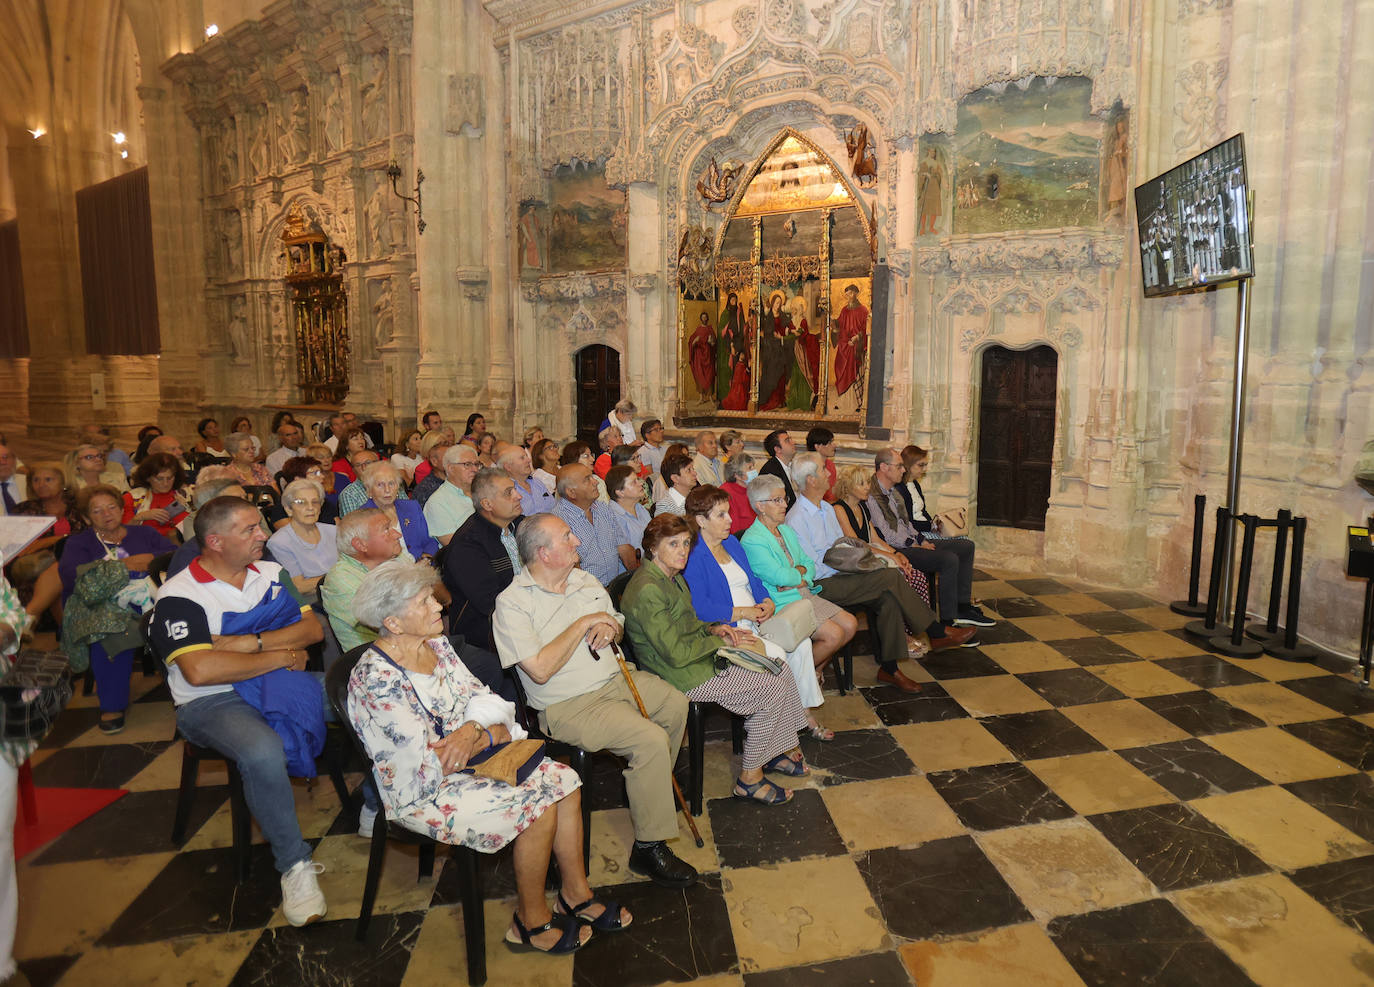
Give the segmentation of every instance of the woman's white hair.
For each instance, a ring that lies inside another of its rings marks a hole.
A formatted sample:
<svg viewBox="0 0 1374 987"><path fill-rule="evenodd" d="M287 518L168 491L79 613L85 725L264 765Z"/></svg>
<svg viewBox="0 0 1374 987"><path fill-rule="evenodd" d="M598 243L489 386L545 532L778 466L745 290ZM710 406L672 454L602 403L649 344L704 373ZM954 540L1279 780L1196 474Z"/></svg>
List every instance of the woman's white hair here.
<svg viewBox="0 0 1374 987"><path fill-rule="evenodd" d="M746 489L750 506L757 511L760 502L785 491L783 480L771 474L761 474L749 483Z"/></svg>
<svg viewBox="0 0 1374 987"><path fill-rule="evenodd" d="M251 433L235 432L231 432L222 439L224 451L231 457L235 456L240 448L245 445L252 446L253 440Z"/></svg>
<svg viewBox="0 0 1374 987"><path fill-rule="evenodd" d="M437 571L429 565L397 558L380 564L365 575L353 599L352 608L353 615L361 624L377 630L382 637L389 634L383 623L386 617L400 615L418 595L431 589L440 580Z"/></svg>
<svg viewBox="0 0 1374 987"><path fill-rule="evenodd" d="M748 453L741 453L725 463L724 470L724 482L730 482L735 480L744 481L748 473L756 464L754 457Z"/></svg>
<svg viewBox="0 0 1374 987"><path fill-rule="evenodd" d="M295 498L308 492L313 491L323 502L325 495L322 485L314 480L302 477L294 480L285 487L282 493L282 506L290 505Z"/></svg>
<svg viewBox="0 0 1374 987"><path fill-rule="evenodd" d="M399 481L400 476L399 472L389 460L381 460L366 464L362 468L361 478L365 491L371 496L375 484L385 473L389 473Z"/></svg>

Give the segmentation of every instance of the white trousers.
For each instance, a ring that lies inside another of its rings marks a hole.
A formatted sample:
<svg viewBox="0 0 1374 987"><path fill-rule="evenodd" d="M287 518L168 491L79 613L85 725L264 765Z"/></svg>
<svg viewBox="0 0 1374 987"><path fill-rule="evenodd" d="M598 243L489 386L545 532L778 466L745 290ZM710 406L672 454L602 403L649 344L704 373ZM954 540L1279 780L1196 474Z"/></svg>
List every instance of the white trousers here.
<svg viewBox="0 0 1374 987"><path fill-rule="evenodd" d="M811 639L806 639L792 652L784 652L780 646L764 638L760 637L766 653L777 660L785 659L793 675L802 704L807 708L816 708L823 704L823 697L814 665L814 659ZM751 621L740 620L738 625L757 633L757 626Z"/></svg>

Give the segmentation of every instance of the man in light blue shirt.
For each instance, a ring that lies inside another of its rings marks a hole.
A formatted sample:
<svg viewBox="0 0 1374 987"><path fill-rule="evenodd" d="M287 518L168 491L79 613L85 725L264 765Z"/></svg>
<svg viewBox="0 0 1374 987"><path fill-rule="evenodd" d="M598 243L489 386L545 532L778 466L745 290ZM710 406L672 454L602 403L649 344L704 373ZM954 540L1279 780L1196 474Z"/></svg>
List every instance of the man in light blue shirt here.
<svg viewBox="0 0 1374 987"><path fill-rule="evenodd" d="M470 495L471 482L482 466L473 447L466 443L449 447L442 460L445 472L445 482L425 502L423 513L430 532L442 545L447 545L455 532L474 512L475 508Z"/></svg>
<svg viewBox="0 0 1374 987"><path fill-rule="evenodd" d="M708 430L698 433L695 443L696 452L693 461L699 484L719 486L724 482L723 463L719 455L719 447L717 438L714 432Z"/></svg>
<svg viewBox="0 0 1374 987"><path fill-rule="evenodd" d="M625 543L609 506L600 502L595 474L583 464L572 464L560 470L558 481L558 498L551 512L565 521L580 541L578 551L582 569L594 576L602 585L606 585L626 569L626 559L633 559L633 547Z"/></svg>
<svg viewBox="0 0 1374 987"><path fill-rule="evenodd" d="M533 469L528 449L518 446L512 446L503 451L498 461L498 466L508 472L513 479L519 492L522 506L522 514L527 517L551 511L554 506L554 496L539 478L533 475Z"/></svg>

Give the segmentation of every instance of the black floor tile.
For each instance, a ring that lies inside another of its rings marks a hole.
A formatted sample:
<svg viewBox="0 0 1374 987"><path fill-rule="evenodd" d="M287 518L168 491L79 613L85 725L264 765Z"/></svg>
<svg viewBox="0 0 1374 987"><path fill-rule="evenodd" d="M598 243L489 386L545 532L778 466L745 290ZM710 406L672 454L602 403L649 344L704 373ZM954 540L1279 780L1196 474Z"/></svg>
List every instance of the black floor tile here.
<svg viewBox="0 0 1374 987"><path fill-rule="evenodd" d="M869 954L798 967L744 975L744 987L836 987L840 985L871 985L877 987L909 983L909 978L904 965L896 952Z"/></svg>
<svg viewBox="0 0 1374 987"><path fill-rule="evenodd" d="M354 937L356 923L353 917L322 921L300 928L285 926L266 930L251 949L231 983L235 987L271 987L310 984L345 984L372 987L400 987L426 913L414 912L373 914L366 942L358 942Z"/></svg>
<svg viewBox="0 0 1374 987"><path fill-rule="evenodd" d="M1205 689L1181 693L1141 698L1139 702L1178 727L1195 736L1215 734L1265 726L1264 721L1245 711L1233 706Z"/></svg>
<svg viewBox="0 0 1374 987"><path fill-rule="evenodd" d="M1120 700L1128 697L1102 679L1083 668L1077 668L1020 674L1018 678L1056 707L1061 707Z"/></svg>
<svg viewBox="0 0 1374 987"><path fill-rule="evenodd" d="M1270 870L1265 863L1188 805L1168 804L1088 816L1089 821L1161 890L1168 891L1263 873Z"/></svg>
<svg viewBox="0 0 1374 987"><path fill-rule="evenodd" d="M1126 984L1226 987L1238 987L1254 983L1236 964L1168 901L1157 899L1103 911L1055 918L1049 924L1048 933L1088 987L1117 987Z"/></svg>
<svg viewBox="0 0 1374 987"><path fill-rule="evenodd" d="M1374 729L1359 721L1346 717L1287 724L1281 728L1326 753L1360 770L1374 770Z"/></svg>
<svg viewBox="0 0 1374 987"><path fill-rule="evenodd" d="M990 830L1071 817L1076 813L1021 763L1003 763L930 773L926 777L969 829Z"/></svg>
<svg viewBox="0 0 1374 987"><path fill-rule="evenodd" d="M494 853L482 853L478 855L478 874L482 897L487 900L514 898L516 891L512 845ZM460 868L453 864L448 848L440 847L436 851L435 869L437 876L435 880L435 890L430 902L430 907L462 903Z"/></svg>
<svg viewBox="0 0 1374 987"><path fill-rule="evenodd" d="M1286 784L1285 788L1328 816L1366 840L1374 842L1374 778L1364 773L1353 773L1345 775Z"/></svg>
<svg viewBox="0 0 1374 987"><path fill-rule="evenodd" d="M1345 715L1360 715L1374 711L1374 690L1364 689L1355 681L1340 675L1324 675L1316 677L1288 680L1279 684Z"/></svg>
<svg viewBox="0 0 1374 987"><path fill-rule="evenodd" d="M102 712L97 708L68 708L63 711L41 744L39 749L59 749L97 725ZM79 693L79 683L76 687Z"/></svg>
<svg viewBox="0 0 1374 987"><path fill-rule="evenodd" d="M635 919L629 929L613 934L614 942L594 942L576 954L573 970L573 984L582 987L635 987L737 972L739 965L720 874L707 874L687 889L671 890L640 882L597 890L602 898L617 901L630 910ZM612 935L598 935L603 939L612 939Z"/></svg>
<svg viewBox="0 0 1374 987"><path fill-rule="evenodd" d="M177 792L172 790L131 792L68 830L42 851L36 859L39 864L47 864L172 851L171 835ZM187 830L188 840L224 804L228 796L228 786L205 786L197 789L191 809Z"/></svg>
<svg viewBox="0 0 1374 987"><path fill-rule="evenodd" d="M1078 614L1073 615L1073 619L1100 634L1118 634L1154 630L1153 626L1129 615L1112 611L1103 611Z"/></svg>
<svg viewBox="0 0 1374 987"><path fill-rule="evenodd" d="M959 647L928 654L919 659L919 664L938 680L946 680L1005 674L1005 670L992 659L975 648ZM979 629L980 638L983 632L990 629Z"/></svg>
<svg viewBox="0 0 1374 987"><path fill-rule="evenodd" d="M878 686L860 691L881 721L887 726L891 726L948 720L968 717L968 713L937 683L923 683L921 692L913 694L904 692L892 686Z"/></svg>
<svg viewBox="0 0 1374 987"><path fill-rule="evenodd" d="M34 768L33 773L35 784L41 787L74 787L119 788L150 764L153 760L170 746L170 740L137 744L124 744L118 743L64 748L53 753Z"/></svg>
<svg viewBox="0 0 1374 987"><path fill-rule="evenodd" d="M834 856L846 854L846 848L818 791L810 789L796 789L791 803L772 806L730 797L708 801L707 806L720 862L724 867L741 868L817 856Z"/></svg>
<svg viewBox="0 0 1374 987"><path fill-rule="evenodd" d="M1297 870L1288 875L1293 882L1334 914L1369 938L1374 940L1374 856L1364 856L1348 860L1336 861Z"/></svg>
<svg viewBox="0 0 1374 987"><path fill-rule="evenodd" d="M1047 578L1032 578L1028 579L1007 580L1008 584L1025 594L1032 596L1059 594L1073 592L1071 588L1053 579Z"/></svg>
<svg viewBox="0 0 1374 987"><path fill-rule="evenodd" d="M1198 654L1154 661L1157 665L1203 689L1259 683L1267 680L1235 664L1209 654Z"/></svg>
<svg viewBox="0 0 1374 987"><path fill-rule="evenodd" d="M165 681L155 686L133 702L137 703L171 702L171 697L169 688Z"/></svg>
<svg viewBox="0 0 1374 987"><path fill-rule="evenodd" d="M628 800L623 777L625 762L609 753L602 752L588 756L586 775L583 779L583 798L589 799L592 811L628 807Z"/></svg>
<svg viewBox="0 0 1374 987"><path fill-rule="evenodd" d="M1063 655L1081 666L1090 666L1122 663L1144 660L1118 643L1102 637L1086 637L1045 642L1051 647Z"/></svg>
<svg viewBox="0 0 1374 987"><path fill-rule="evenodd" d="M232 848L187 851L176 855L123 912L97 943L102 946L123 946L190 935L212 934L264 927L281 902L280 876L275 868L269 846L255 843L251 850L251 871L246 885L236 884Z"/></svg>
<svg viewBox="0 0 1374 987"><path fill-rule="evenodd" d="M1191 739L1145 747L1120 750L1116 752L1179 799L1185 800L1240 791L1270 784L1266 779L1217 751L1202 741Z"/></svg>
<svg viewBox="0 0 1374 987"><path fill-rule="evenodd" d="M1052 616L1060 613L1049 606L1031 597L1008 597L999 599L986 601L982 605L985 612L1000 618L1006 619L1036 616Z"/></svg>
<svg viewBox="0 0 1374 987"><path fill-rule="evenodd" d="M18 961L18 968L28 979L30 987L54 987L76 961L80 958L79 955L60 955L51 957L35 958Z"/></svg>
<svg viewBox="0 0 1374 987"><path fill-rule="evenodd" d="M982 718L979 722L1020 760L1031 760L1049 757L1056 757L1105 750L1103 745L1057 710L1050 709Z"/></svg>
<svg viewBox="0 0 1374 987"><path fill-rule="evenodd" d="M932 841L914 849L890 848L871 851L858 856L855 860L891 933L904 938L922 939L943 935L956 935L1029 920L1029 913L995 867L968 835Z"/></svg>
<svg viewBox="0 0 1374 987"><path fill-rule="evenodd" d="M1003 620L992 627L978 628L976 638L982 645L995 644L1023 643L1035 640L1032 635L1008 620Z"/></svg>
<svg viewBox="0 0 1374 987"><path fill-rule="evenodd" d="M1105 591L1089 592L1087 595L1117 610L1137 609L1162 605L1160 602L1150 597L1134 591L1109 590Z"/></svg>
<svg viewBox="0 0 1374 987"><path fill-rule="evenodd" d="M832 742L807 742L803 751L812 768L823 769L826 774L824 784L830 785L859 780L870 780L912 775L915 769L910 759L886 729L838 730Z"/></svg>

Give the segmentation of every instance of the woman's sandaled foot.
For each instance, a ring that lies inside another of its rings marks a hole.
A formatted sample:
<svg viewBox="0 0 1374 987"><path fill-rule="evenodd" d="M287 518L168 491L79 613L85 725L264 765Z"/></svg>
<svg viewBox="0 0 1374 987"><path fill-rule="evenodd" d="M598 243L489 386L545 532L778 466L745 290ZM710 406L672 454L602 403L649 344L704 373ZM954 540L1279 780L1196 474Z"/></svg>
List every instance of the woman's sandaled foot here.
<svg viewBox="0 0 1374 987"><path fill-rule="evenodd" d="M807 728L807 734L811 739L822 742L829 742L834 740L835 736L835 732L812 721Z"/></svg>
<svg viewBox="0 0 1374 987"><path fill-rule="evenodd" d="M752 784L748 784L737 778L732 796L739 799L755 801L767 805L776 805L788 803L792 798L792 792L764 779Z"/></svg>
<svg viewBox="0 0 1374 987"><path fill-rule="evenodd" d="M552 914L550 921L533 929L526 929L516 912L512 914L512 926L504 937L508 948L515 952L533 951L554 954L566 954L577 950L591 938L592 930L571 916L557 913ZM558 938L554 938L554 933L558 933Z"/></svg>
<svg viewBox="0 0 1374 987"><path fill-rule="evenodd" d="M575 907L569 904L560 891L558 898L558 905L561 911L555 913L566 915L597 931L606 932L620 931L629 928L634 919L628 910L623 908L613 901L604 901L594 896Z"/></svg>
<svg viewBox="0 0 1374 987"><path fill-rule="evenodd" d="M810 773L803 759L799 756L795 758L785 753L762 766L764 771L774 772L791 777L803 777Z"/></svg>

